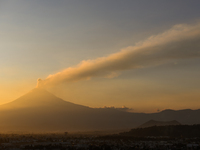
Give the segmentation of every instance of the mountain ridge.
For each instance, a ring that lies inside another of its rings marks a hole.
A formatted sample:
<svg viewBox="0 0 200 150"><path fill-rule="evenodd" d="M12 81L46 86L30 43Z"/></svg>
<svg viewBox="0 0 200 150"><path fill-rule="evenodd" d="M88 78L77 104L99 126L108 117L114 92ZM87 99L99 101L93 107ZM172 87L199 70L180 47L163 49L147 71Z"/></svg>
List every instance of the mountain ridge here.
<svg viewBox="0 0 200 150"><path fill-rule="evenodd" d="M5 104L0 105L0 107L15 108L32 107L36 107L51 106L49 105L55 106L59 104L57 103L61 103L58 105L62 106L67 104L68 105L75 105L80 107L91 108L86 106L85 106L66 101L60 98L59 98L51 93L41 88L34 88L34 89L24 95L20 97L15 100Z"/></svg>
<svg viewBox="0 0 200 150"><path fill-rule="evenodd" d="M139 126L138 128L145 128L155 126L162 126L177 125L181 125L178 121L174 120L170 121L163 121L149 120L149 121Z"/></svg>
<svg viewBox="0 0 200 150"><path fill-rule="evenodd" d="M0 131L25 131L23 130L36 132L37 131L45 131L49 132L54 131L73 131L104 130L129 129L137 127L151 119L161 121L165 121L176 120L182 124L196 124L200 123L199 114L200 116L200 110L176 110L178 111L168 110L157 113L152 113L148 114L144 113L136 113L121 111L116 109L92 108L85 106L72 103L61 99L43 89L37 88L24 95L13 101L6 104L0 105Z"/></svg>

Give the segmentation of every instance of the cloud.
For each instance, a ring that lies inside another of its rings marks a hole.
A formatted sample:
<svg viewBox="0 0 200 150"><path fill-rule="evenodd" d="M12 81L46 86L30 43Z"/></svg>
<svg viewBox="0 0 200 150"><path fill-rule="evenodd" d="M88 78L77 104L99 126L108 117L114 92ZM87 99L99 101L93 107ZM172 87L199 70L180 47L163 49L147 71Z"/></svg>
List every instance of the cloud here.
<svg viewBox="0 0 200 150"><path fill-rule="evenodd" d="M107 109L113 109L127 112L132 112L134 110L131 108L129 108L125 106L120 107L108 106L109 107L105 106L102 108Z"/></svg>
<svg viewBox="0 0 200 150"><path fill-rule="evenodd" d="M137 43L133 46L128 47L116 53L110 55L106 57L102 57L92 60L85 60L76 66L67 68L62 71L52 75L49 75L46 79L42 80L40 79L38 83L38 87L45 87L58 85L58 84L70 82L82 80L88 80L95 77L112 78L118 76L121 71L133 69L142 67L146 67L154 65L159 65L171 61L182 59L187 59L196 58L200 57L200 23L194 25L190 25L182 24L173 26L172 28L158 35L154 35L150 37L144 41Z"/></svg>

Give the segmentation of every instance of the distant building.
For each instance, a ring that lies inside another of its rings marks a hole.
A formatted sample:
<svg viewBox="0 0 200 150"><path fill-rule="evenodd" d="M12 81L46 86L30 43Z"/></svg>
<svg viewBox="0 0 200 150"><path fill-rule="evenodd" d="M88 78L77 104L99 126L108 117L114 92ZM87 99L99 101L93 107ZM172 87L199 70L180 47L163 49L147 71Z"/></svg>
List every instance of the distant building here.
<svg viewBox="0 0 200 150"><path fill-rule="evenodd" d="M67 134L68 136L68 132L64 132L65 137Z"/></svg>

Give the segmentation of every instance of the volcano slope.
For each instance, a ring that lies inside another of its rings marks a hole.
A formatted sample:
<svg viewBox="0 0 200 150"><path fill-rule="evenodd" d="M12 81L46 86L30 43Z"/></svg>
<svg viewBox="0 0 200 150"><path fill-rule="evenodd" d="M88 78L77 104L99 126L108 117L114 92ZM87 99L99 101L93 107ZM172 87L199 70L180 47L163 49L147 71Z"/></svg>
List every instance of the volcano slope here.
<svg viewBox="0 0 200 150"><path fill-rule="evenodd" d="M23 96L9 103L0 106L0 126L1 130L5 131L65 131L72 130L76 131L85 130L98 130L113 129L128 128L133 127L135 123L132 119L133 113L123 112L118 110L110 109L97 109L75 104L63 100L57 97L43 89L39 88L36 88L31 91Z"/></svg>
<svg viewBox="0 0 200 150"><path fill-rule="evenodd" d="M182 110L178 111L170 110L166 110L159 113L146 114L144 113L134 113L121 111L113 108L91 108L86 106L80 105L65 101L57 97L43 89L39 88L36 88L19 98L9 103L0 106L0 131L21 131L36 132L75 131L107 130L128 129L134 128L149 120L153 119L163 121L176 120L183 124L196 124L200 123L199 114L200 116L200 110Z"/></svg>

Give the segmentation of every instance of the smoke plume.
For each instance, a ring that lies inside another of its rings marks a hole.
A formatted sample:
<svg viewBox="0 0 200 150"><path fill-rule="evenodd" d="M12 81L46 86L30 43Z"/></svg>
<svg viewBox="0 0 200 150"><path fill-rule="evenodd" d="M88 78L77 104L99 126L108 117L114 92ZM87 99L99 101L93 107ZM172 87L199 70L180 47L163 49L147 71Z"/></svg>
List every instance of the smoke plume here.
<svg viewBox="0 0 200 150"><path fill-rule="evenodd" d="M200 23L193 25L187 25L183 24L174 26L170 29L160 34L149 37L147 40L138 43L134 46L128 47L116 53L110 55L106 57L102 57L92 60L85 60L76 66L67 68L62 71L52 75L49 75L45 80L38 79L38 87L42 87L53 86L62 83L70 82L82 80L88 80L92 78L97 77L112 78L118 75L120 71L155 65L159 65L173 60L184 59L188 59L200 57Z"/></svg>

